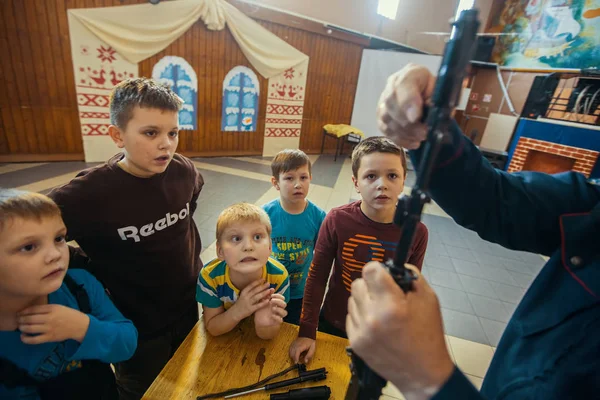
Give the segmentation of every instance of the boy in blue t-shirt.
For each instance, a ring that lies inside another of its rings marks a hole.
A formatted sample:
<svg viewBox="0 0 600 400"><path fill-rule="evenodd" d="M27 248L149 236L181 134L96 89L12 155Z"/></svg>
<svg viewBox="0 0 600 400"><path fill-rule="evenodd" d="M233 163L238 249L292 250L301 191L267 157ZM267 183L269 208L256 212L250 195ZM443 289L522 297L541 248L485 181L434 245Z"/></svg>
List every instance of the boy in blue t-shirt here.
<svg viewBox="0 0 600 400"><path fill-rule="evenodd" d="M66 230L58 206L49 198L40 194L0 188L0 399L23 399L56 398L117 399L117 392L114 376L108 364L128 360L133 354L137 345L137 331L132 322L124 317L116 308L106 294L101 284L85 270L68 270L69 248L65 242Z"/></svg>
<svg viewBox="0 0 600 400"><path fill-rule="evenodd" d="M283 321L298 325L300 318L305 284L319 230L325 217L325 212L313 203L306 199L312 177L310 158L301 150L285 149L276 155L271 164L273 185L280 193L280 198L267 203L263 207L271 219L272 231L272 257L282 263L288 269L291 290L290 301L287 306L288 315Z"/></svg>

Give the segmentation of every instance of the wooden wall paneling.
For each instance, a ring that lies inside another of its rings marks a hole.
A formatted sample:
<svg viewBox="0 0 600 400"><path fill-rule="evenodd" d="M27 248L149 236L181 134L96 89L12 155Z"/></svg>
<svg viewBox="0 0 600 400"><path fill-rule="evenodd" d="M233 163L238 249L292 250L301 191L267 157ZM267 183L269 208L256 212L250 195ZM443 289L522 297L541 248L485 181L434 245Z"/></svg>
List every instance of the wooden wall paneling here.
<svg viewBox="0 0 600 400"><path fill-rule="evenodd" d="M33 31L34 35L29 35L29 42L32 53L31 61L34 65L36 88L36 93L35 97L31 98L31 110L35 122L39 128L37 136L40 144L40 153L59 153L63 146L54 125L54 119L52 115L53 94L56 94L56 87L53 80L54 70L54 60L50 53L47 27L44 21L45 6L41 13L35 5L27 2L25 9L27 20L35 27ZM38 4L38 6L43 6L43 4Z"/></svg>
<svg viewBox="0 0 600 400"><path fill-rule="evenodd" d="M206 133L208 146L203 148L211 152L218 151L220 146L222 146L222 135L215 131L214 127L215 123L214 118L215 109L213 103L218 101L218 97L215 95L214 84L218 78L218 74L215 57L215 49L217 44L216 33L208 32L207 30L207 50L205 63L207 63L207 101L206 105L207 115L207 128Z"/></svg>
<svg viewBox="0 0 600 400"><path fill-rule="evenodd" d="M216 42L213 55L214 65L213 64L215 75L214 74L213 95L213 101L211 109L212 113L213 123L212 131L221 137L221 144L218 149L225 150L234 150L233 146L235 132L223 132L219 133L221 129L220 125L221 123L220 112L222 109L222 86L216 82L221 82L228 71L226 72L223 58L224 31L218 31L215 36Z"/></svg>
<svg viewBox="0 0 600 400"><path fill-rule="evenodd" d="M78 6L74 1L57 0L52 2L22 1L11 0L2 2L0 20L4 28L0 28L3 58L2 72L6 82L3 86L3 91L7 92L6 101L1 103L3 132L2 137L9 145L4 148L0 147L0 156L4 160L9 155L11 160L21 158L25 160L64 157L71 159L83 159L82 147L70 53L66 9ZM89 3L79 2L80 6L89 6Z"/></svg>
<svg viewBox="0 0 600 400"><path fill-rule="evenodd" d="M64 60L64 50L60 38L60 28L57 22L58 13L57 8L57 2L46 2L46 22L49 32L48 38L47 51L53 51L51 57L54 70L53 81L55 90L55 94L52 100L52 108L51 113L56 131L61 137L65 144L67 152L81 152L83 148L75 146L74 136L73 131L65 129L68 119L61 114L69 113L69 104L73 104L73 108L77 109L75 98L68 95L69 91L67 81L67 77L72 75L72 68L69 69L70 74L61 67L61 61ZM41 7L41 3L38 3L38 7ZM81 139L76 142L80 143ZM62 65L68 65L63 63Z"/></svg>
<svg viewBox="0 0 600 400"><path fill-rule="evenodd" d="M214 85L218 78L218 72L215 65L215 49L217 44L216 33L207 32L208 41L207 42L207 75L208 79L207 84L208 93L207 104L207 126L208 146L206 149L212 152L219 150L219 146L222 146L222 136L214 128L214 118L215 108L212 104L218 102L218 98L215 94Z"/></svg>
<svg viewBox="0 0 600 400"><path fill-rule="evenodd" d="M56 21L59 32L58 40L60 45L60 51L62 55L62 75L64 79L65 87L65 91L61 96L60 107L65 109L65 115L61 111L57 111L64 123L65 129L65 140L68 151L83 155L83 144L81 136L81 128L79 118L72 61L70 38L68 25L67 10L70 6L63 0L58 0L56 8ZM69 109L69 115L76 115L76 119L66 118L66 113ZM49 24L53 24L52 19Z"/></svg>
<svg viewBox="0 0 600 400"><path fill-rule="evenodd" d="M310 62L307 89L306 104L303 129L300 146L304 150L311 153L319 153L322 137L322 125L329 123L350 123L356 85L362 52L362 47L352 43L348 43L320 35L315 35L314 43L305 52L311 57ZM335 148L335 141L326 141L325 152L333 152ZM349 77L355 81L352 85L347 84Z"/></svg>
<svg viewBox="0 0 600 400"><path fill-rule="evenodd" d="M0 154L6 154L10 153L11 144L8 137L7 132L10 128L9 121L5 119L4 115L8 108L0 106ZM10 119L10 114L6 116ZM2 71L0 68L0 74Z"/></svg>
<svg viewBox="0 0 600 400"><path fill-rule="evenodd" d="M0 92L0 110L0 154L5 154L9 152L9 142L6 133L5 123L2 111L6 109L9 102L8 98L8 94L1 91ZM0 61L0 85L4 85L8 86L6 82L4 69L4 65ZM0 52L4 50L2 37L0 39Z"/></svg>
<svg viewBox="0 0 600 400"><path fill-rule="evenodd" d="M5 129L2 123L0 123L0 154L3 153L8 153L8 144L6 140ZM1 114L0 113L0 118L2 118Z"/></svg>
<svg viewBox="0 0 600 400"><path fill-rule="evenodd" d="M218 114L222 105L222 92L221 85L216 83L223 80L224 74L224 68L222 64L222 60L219 57L219 49L222 32L216 32L212 35L213 41L211 49L212 71L211 86L211 98L210 109L211 127L209 133L218 139L214 143L213 150L231 150L227 146L227 142L231 134L230 132L221 132L220 121Z"/></svg>
<svg viewBox="0 0 600 400"><path fill-rule="evenodd" d="M337 96L337 100L333 102L334 106L334 114L337 119L342 119L342 115L347 101L347 99L343 96L346 88L345 79L344 75L348 73L349 61L351 60L345 61L346 57L349 53L349 48L348 44L344 42L340 42L338 46L335 47L338 49L337 57L336 58L340 59L340 67L337 72L337 74L335 70L334 73L335 78L338 82L339 92ZM347 119L346 122L350 123L349 116L351 115L343 115L344 119Z"/></svg>
<svg viewBox="0 0 600 400"><path fill-rule="evenodd" d="M210 85L209 66L207 61L210 39L207 31L205 30L199 29L201 42L199 54L196 56L198 68L199 68L202 76L202 89L201 87L202 95L201 111L199 114L199 126L202 126L202 130L200 133L199 148L203 148L208 149L209 147L210 135L209 134L208 105L210 101Z"/></svg>
<svg viewBox="0 0 600 400"><path fill-rule="evenodd" d="M232 150L233 138L234 133L230 132L221 132L221 128L220 126L221 120L219 113L222 109L222 86L216 83L223 80L224 76L226 75L224 63L221 54L221 48L223 41L223 31L215 32L215 40L213 48L213 84L211 85L213 102L211 104L211 112L212 122L211 133L219 138L219 142L215 149L226 150L224 151Z"/></svg>
<svg viewBox="0 0 600 400"><path fill-rule="evenodd" d="M233 66L232 60L227 58L236 46L228 40L228 30L221 30L218 35L219 43L217 49L218 73L215 82L222 82L226 75ZM224 149L230 150L235 152L241 150L242 135L247 135L251 133L229 132L223 135L225 144ZM221 128L221 124L220 111L222 111L223 97L222 85L217 84L215 86L215 91L218 101L216 104L215 117L215 129L219 129L215 132L220 132Z"/></svg>
<svg viewBox="0 0 600 400"><path fill-rule="evenodd" d="M197 130L191 134L192 138L191 145L192 148L198 148L201 141L201 137L204 133L204 127L202 123L204 116L204 88L205 84L202 76L203 72L198 61L203 52L203 41L200 35L200 29L196 28L196 25L203 22L197 21L192 28L193 32L193 47L195 51L190 62L192 66L194 66L198 81L198 87L197 102L198 106L197 113Z"/></svg>
<svg viewBox="0 0 600 400"><path fill-rule="evenodd" d="M10 62L9 57L0 57L0 85L7 90L0 90L0 129L3 129L0 133L0 154L6 154L11 152L11 149L16 149L18 145L11 114L11 106L18 103L18 94L15 80ZM0 54L9 54L8 42L4 29L0 26ZM0 7L0 21L4 21L6 17L5 14L5 7Z"/></svg>
<svg viewBox="0 0 600 400"><path fill-rule="evenodd" d="M307 74L307 84L305 90L304 97L305 95L304 111L302 121L301 138L300 136L299 148L304 149L303 144L305 140L304 135L309 131L305 128L310 125L310 120L307 113L308 107L309 105L306 100L307 96L310 91L310 89L308 85L311 73L311 65L313 61L312 59L309 59ZM302 35L302 40L298 47L299 50L307 54L308 54L308 49L310 49L314 43L315 35L304 34L306 35Z"/></svg>
<svg viewBox="0 0 600 400"><path fill-rule="evenodd" d="M57 88L54 68L54 62L48 33L49 31L45 16L47 12L42 2L33 2L37 5L32 5L27 7L28 13L28 19L35 24L37 35L31 40L32 48L37 55L37 59L34 59L39 76L38 85L40 92L40 96L34 104L34 111L37 115L37 118L43 119L44 128L42 137L47 146L46 152L51 153L57 153L64 147L60 131L56 127L52 111L57 94Z"/></svg>
<svg viewBox="0 0 600 400"><path fill-rule="evenodd" d="M234 39L226 28L219 36L220 40L219 49L221 53L219 57L219 74L216 81L222 84L217 85L218 95L217 113L215 116L217 120L215 126L218 126L218 134L223 136L225 141L225 148L234 151L239 151L243 149L248 149L249 143L246 143L246 138L253 134L251 133L229 132L225 133L221 131L222 118L218 115L222 110L224 98L223 97L222 83L225 77L230 70L237 65L237 53L241 52L238 47Z"/></svg>
<svg viewBox="0 0 600 400"><path fill-rule="evenodd" d="M225 30L223 35L225 54L223 61L223 69L219 78L220 86L219 96L220 100L218 108L222 113L223 102L224 100L223 95L222 84L227 73L233 68L238 65L249 65L234 39L229 30ZM257 119L257 130L254 132L234 133L230 132L227 138L228 143L227 148L236 151L247 150L245 151L260 150L254 148L254 136L258 131L259 127L258 120L260 116L260 107L259 114L255 116ZM220 131L223 118L219 116L218 123L219 135L225 134ZM264 96L259 86L259 102L262 94ZM259 77L261 76L255 71L256 75Z"/></svg>
<svg viewBox="0 0 600 400"><path fill-rule="evenodd" d="M259 79L258 114L254 116L257 120L256 131L254 132L236 133L236 143L235 150L239 151L243 150L259 152L262 153L262 143L256 143L256 136L261 136L265 133L260 131L260 123L261 111L265 111L260 106L260 102L266 93L261 90L262 77L258 72L254 71ZM225 66L221 80L222 83L226 74L234 67L238 65L246 65L251 68L252 68L233 37L229 30L227 30L224 35L226 48L228 49L226 59ZM220 94L221 100L220 107L222 111L223 104L223 96L222 85Z"/></svg>
<svg viewBox="0 0 600 400"><path fill-rule="evenodd" d="M179 43L179 47L178 52L180 55L184 55L184 59L193 67L193 61L190 56L194 48L193 45L193 25L192 28L187 30L180 38ZM183 133L183 140L186 150L192 148L192 138L196 130L184 130Z"/></svg>
<svg viewBox="0 0 600 400"><path fill-rule="evenodd" d="M168 56L179 56L183 58L187 61L190 61L186 56L185 50L187 33L189 33L189 30L171 44L172 51L166 54ZM187 140L189 136L190 130L182 130L180 134L179 143L178 148L180 152L184 152L184 150L188 148ZM149 67L153 69L154 64Z"/></svg>
<svg viewBox="0 0 600 400"><path fill-rule="evenodd" d="M303 117L303 122L301 130L300 142L299 145L301 149L306 150L306 144L309 140L310 136L310 132L312 128L314 114L316 107L315 101L312 99L317 97L316 96L317 87L315 85L315 79L318 73L316 70L316 66L318 63L316 56L312 56L310 49L315 49L317 45L317 36L307 35L309 38L307 47L299 49L310 56L307 74L305 93L305 97Z"/></svg>
<svg viewBox="0 0 600 400"><path fill-rule="evenodd" d="M27 108L23 110L28 121L27 129L35 130L35 135L28 134L27 136L33 149L32 153L51 153L49 146L46 130L50 128L43 119L41 113L48 98L47 79L45 75L43 54L39 44L41 33L36 23L32 10L31 4L25 4L25 2L19 2L15 8L19 17L19 27L27 26L28 34L20 34L19 39L25 60L24 61L25 68L27 72L28 87L30 96L27 102Z"/></svg>
<svg viewBox="0 0 600 400"><path fill-rule="evenodd" d="M316 36L314 46L308 53L314 61L312 65L312 72L309 68L309 78L311 82L307 83L308 91L310 96L307 95L306 100L310 104L308 117L311 122L307 128L303 129L303 133L308 133L304 138L304 144L301 144L301 148L308 152L313 146L315 131L320 128L319 126L322 119L322 113L326 111L328 98L328 94L324 87L326 81L324 63L325 54L324 41L321 36ZM331 147L329 141L326 141L326 148Z"/></svg>
<svg viewBox="0 0 600 400"><path fill-rule="evenodd" d="M17 87L18 100L9 106L10 113L14 124L14 129L13 133L16 140L17 147L12 151L28 153L30 151L29 144L26 138L23 116L19 109L21 105L25 105L25 101L29 96L25 78L24 67L20 52L20 46L16 39L18 35L16 27L14 7L12 2L8 1L2 3L5 13L4 15L5 19L1 25L4 25L10 53L10 59L12 63L12 67L13 77Z"/></svg>
<svg viewBox="0 0 600 400"><path fill-rule="evenodd" d="M201 143L201 148L211 152L213 146L212 142L217 139L211 133L210 109L211 95L212 70L210 62L210 52L213 34L212 36L207 30L201 30L204 37L205 47L205 52L201 56L201 64L204 68L205 78L204 82L205 102L203 108L205 110L204 119L204 143Z"/></svg>

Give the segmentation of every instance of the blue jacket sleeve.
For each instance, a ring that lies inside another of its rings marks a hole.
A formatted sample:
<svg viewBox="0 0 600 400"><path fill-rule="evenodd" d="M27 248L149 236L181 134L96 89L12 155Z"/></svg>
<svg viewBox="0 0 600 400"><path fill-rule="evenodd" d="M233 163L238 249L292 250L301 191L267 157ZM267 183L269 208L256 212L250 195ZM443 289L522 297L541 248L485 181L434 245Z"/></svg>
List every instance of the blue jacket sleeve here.
<svg viewBox="0 0 600 400"><path fill-rule="evenodd" d="M85 337L75 353L68 358L72 360L95 359L107 363L114 363L124 361L132 357L137 347L137 331L132 322L124 317L108 297L100 283L90 274L84 270L70 271L74 279L83 286L88 294L92 311L89 315L90 323Z"/></svg>
<svg viewBox="0 0 600 400"><path fill-rule="evenodd" d="M485 399L466 377L456 366L453 373L453 374L440 390L440 391L433 396L430 400L453 400L457 399L466 400L483 400Z"/></svg>
<svg viewBox="0 0 600 400"><path fill-rule="evenodd" d="M457 125L453 123L450 129L450 142L443 146L432 176L430 188L432 197L457 223L476 232L484 239L511 249L522 250L550 255L560 244L559 216L563 214L589 212L600 200L600 191L587 182L583 175L573 172L550 175L534 172L522 172L510 174L493 168L481 154L474 144L464 136ZM421 149L410 152L413 162L418 168L421 158Z"/></svg>

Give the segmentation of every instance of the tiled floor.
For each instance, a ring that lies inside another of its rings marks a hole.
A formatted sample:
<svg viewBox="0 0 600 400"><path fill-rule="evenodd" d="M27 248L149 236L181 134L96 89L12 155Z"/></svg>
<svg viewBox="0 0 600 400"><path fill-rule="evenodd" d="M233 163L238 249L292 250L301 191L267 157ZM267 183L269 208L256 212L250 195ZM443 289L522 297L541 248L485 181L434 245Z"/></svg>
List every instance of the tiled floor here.
<svg viewBox="0 0 600 400"><path fill-rule="evenodd" d="M507 250L483 240L476 234L459 226L435 204L426 205L423 221L429 229L429 241L423 274L435 290L440 300L449 350L454 361L468 376L475 385L479 387L507 322L527 288L545 262L539 255ZM217 216L223 208L235 202L246 201L261 205L279 196L271 184L270 159L258 157L241 157L237 158L198 158L193 160L206 180L194 218L199 229L203 243L202 259L206 262L215 257L215 229ZM359 198L352 185L350 160L344 157L335 162L331 156L311 156L313 163L313 179L309 198L326 211ZM80 162L55 163L0 164L0 187L14 187L46 193L54 187L67 183L79 170L94 165ZM402 395L390 384L385 390L383 398L402 398ZM414 181L414 172L408 172L406 193Z"/></svg>

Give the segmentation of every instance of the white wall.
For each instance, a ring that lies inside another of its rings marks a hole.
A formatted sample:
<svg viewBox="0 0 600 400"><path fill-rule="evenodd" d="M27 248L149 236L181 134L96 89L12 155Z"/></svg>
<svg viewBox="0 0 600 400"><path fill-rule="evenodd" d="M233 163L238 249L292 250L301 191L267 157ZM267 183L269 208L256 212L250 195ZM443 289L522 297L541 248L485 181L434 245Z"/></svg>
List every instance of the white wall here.
<svg viewBox="0 0 600 400"><path fill-rule="evenodd" d="M385 87L386 83L388 77L409 63L413 63L426 66L433 74L437 74L441 60L441 56L412 54L377 50L364 50L362 59L354 105L351 125L360 129L364 132L367 137L382 135L377 126L376 117L376 109L380 95Z"/></svg>

